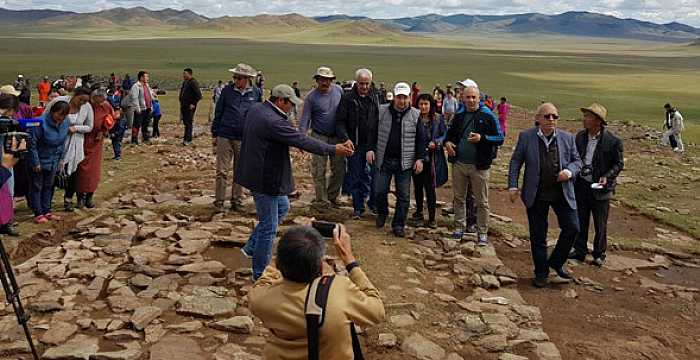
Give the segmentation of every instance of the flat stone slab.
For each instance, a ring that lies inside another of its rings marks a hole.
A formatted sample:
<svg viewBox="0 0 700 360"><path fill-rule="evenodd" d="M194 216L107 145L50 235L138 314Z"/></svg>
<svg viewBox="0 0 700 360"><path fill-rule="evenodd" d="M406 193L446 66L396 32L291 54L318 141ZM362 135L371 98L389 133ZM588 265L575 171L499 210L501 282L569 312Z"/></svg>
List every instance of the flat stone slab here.
<svg viewBox="0 0 700 360"><path fill-rule="evenodd" d="M178 335L166 335L151 347L150 352L150 360L188 360L209 359L210 357L206 354L195 340L186 336Z"/></svg>
<svg viewBox="0 0 700 360"><path fill-rule="evenodd" d="M631 269L636 269L640 270L649 269L656 269L663 268L668 266L668 262L664 261L660 258L653 258L658 261L652 261L633 258L611 254L606 256L606 262L604 266L606 268L613 271L623 271Z"/></svg>
<svg viewBox="0 0 700 360"><path fill-rule="evenodd" d="M236 300L231 298L208 297L190 296L184 296L178 302L178 306L176 312L179 314L211 318L213 317L231 314L235 312L237 305Z"/></svg>

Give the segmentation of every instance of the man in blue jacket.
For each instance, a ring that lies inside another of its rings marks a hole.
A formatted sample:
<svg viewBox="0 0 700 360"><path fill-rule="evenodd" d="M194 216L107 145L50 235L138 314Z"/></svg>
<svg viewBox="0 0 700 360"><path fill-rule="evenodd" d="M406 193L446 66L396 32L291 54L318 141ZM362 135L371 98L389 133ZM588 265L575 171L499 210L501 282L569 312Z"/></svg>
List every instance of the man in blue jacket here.
<svg viewBox="0 0 700 360"><path fill-rule="evenodd" d="M228 85L222 90L215 107L215 114L211 128L214 149L216 155L215 206L218 212L223 212L228 175L238 163L245 120L249 110L253 105L262 101L262 93L260 89L252 85L252 80L256 74L255 70L248 64L241 63L229 71L233 73L233 85ZM236 211L242 207L242 189L233 179L232 183L231 210Z"/></svg>
<svg viewBox="0 0 700 360"><path fill-rule="evenodd" d="M525 165L521 199L527 208L530 236L531 249L535 270L534 286L542 288L547 285L550 268L554 269L558 276L567 280L572 276L563 268L579 230L579 225L574 187L575 180L581 169L582 165L573 134L556 128L559 117L557 108L552 103L544 103L537 109L536 120L541 125L524 131L519 134L518 141L510 162L508 179L511 203L515 201L519 194L518 183L521 167ZM548 216L550 206L555 211L561 231L556 246L548 258L547 245Z"/></svg>
<svg viewBox="0 0 700 360"><path fill-rule="evenodd" d="M489 215L488 192L490 168L498 147L503 144L503 136L500 130L497 117L486 107L480 103L480 91L475 81L467 80L461 96L465 109L457 114L451 124L446 137L445 147L453 163L452 171L455 214L455 231L452 237L461 241L464 234L466 223L466 202L467 190L470 186L476 196L478 244L484 246L488 244L488 223Z"/></svg>
<svg viewBox="0 0 700 360"><path fill-rule="evenodd" d="M289 85L281 84L272 89L270 98L263 103L253 105L246 116L240 155L235 174L236 182L253 193L257 215L259 222L242 251L245 256L253 259L253 279L257 280L271 260L273 242L279 225L289 211L289 201L287 196L294 191L289 147L293 146L318 155L327 155L351 156L353 152L351 146L344 144L331 145L309 137L296 129L287 119L294 106L302 103Z"/></svg>

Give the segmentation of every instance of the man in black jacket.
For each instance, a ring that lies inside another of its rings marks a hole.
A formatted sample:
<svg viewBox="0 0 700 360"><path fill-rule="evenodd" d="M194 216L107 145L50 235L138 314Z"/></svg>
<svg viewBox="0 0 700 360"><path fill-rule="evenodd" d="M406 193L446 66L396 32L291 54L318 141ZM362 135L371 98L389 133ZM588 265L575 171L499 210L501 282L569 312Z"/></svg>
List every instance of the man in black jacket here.
<svg viewBox="0 0 700 360"><path fill-rule="evenodd" d="M201 91L197 80L193 78L193 72L191 68L186 68L183 72L183 80L180 91L179 96L181 116L185 129L183 139L183 146L191 145L193 136L193 123L197 104L202 98Z"/></svg>
<svg viewBox="0 0 700 360"><path fill-rule="evenodd" d="M609 204L615 189L617 177L624 166L623 149L623 142L606 128L607 109L600 104L594 103L586 108L582 108L584 129L576 135L576 146L583 163L583 167L576 181L575 192L580 226L580 230L569 258L584 261L588 251L588 233L590 216L592 212L595 231L593 256L595 265L600 266L604 265L607 242L607 222L609 210Z"/></svg>
<svg viewBox="0 0 700 360"><path fill-rule="evenodd" d="M259 222L242 251L245 256L253 259L253 280L259 278L271 259L273 243L278 226L289 211L288 195L294 191L291 163L288 147L293 146L318 155L327 155L348 156L352 155L352 148L345 144L331 145L314 139L299 131L289 122L288 115L294 106L302 103L289 85L278 85L272 89L270 100L253 105L247 113L241 146L240 157L235 173L235 182L252 191Z"/></svg>
<svg viewBox="0 0 700 360"><path fill-rule="evenodd" d="M498 119L489 109L480 103L480 91L477 84L471 80L465 80L464 89L461 96L465 107L462 111L456 114L448 130L444 145L453 161L453 167L452 171L455 213L455 231L452 237L458 240L462 239L466 225L466 198L467 188L471 186L476 197L477 207L477 221L478 243L481 247L487 245L488 221L489 216L488 191L489 170L498 146L503 144L504 139L499 127Z"/></svg>
<svg viewBox="0 0 700 360"><path fill-rule="evenodd" d="M376 131L379 113L379 92L371 86L372 80L372 72L367 69L358 69L355 75L356 82L352 90L343 95L338 106L336 116L336 135L341 143L351 142L355 150L354 155L348 159L347 174L349 178L347 190L352 196L354 213L354 218L359 219L365 211L365 202L369 195L370 201L368 206L374 209L371 192L371 172L366 160L366 154L370 149L370 134Z"/></svg>

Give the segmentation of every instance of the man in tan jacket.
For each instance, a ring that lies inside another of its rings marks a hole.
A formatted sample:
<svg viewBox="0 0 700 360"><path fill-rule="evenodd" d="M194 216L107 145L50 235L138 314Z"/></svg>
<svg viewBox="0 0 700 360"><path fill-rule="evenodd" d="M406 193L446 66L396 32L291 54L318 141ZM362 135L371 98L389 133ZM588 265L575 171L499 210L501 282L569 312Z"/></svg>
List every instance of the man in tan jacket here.
<svg viewBox="0 0 700 360"><path fill-rule="evenodd" d="M248 295L251 312L263 321L265 327L271 331L272 336L268 341L263 357L268 360L281 359L288 360L307 359L307 331L305 313L305 305L309 284L323 273L330 273L323 268L323 257L325 253L325 241L317 231L310 227L296 227L287 231L279 242L277 250L276 268L270 264ZM354 357L351 334L352 323L362 327L376 325L385 319L385 310L378 291L360 268L352 253L350 236L342 225L334 233L334 243L350 277L336 276L331 286L325 311L325 318L319 330L319 358L326 360L350 360Z"/></svg>

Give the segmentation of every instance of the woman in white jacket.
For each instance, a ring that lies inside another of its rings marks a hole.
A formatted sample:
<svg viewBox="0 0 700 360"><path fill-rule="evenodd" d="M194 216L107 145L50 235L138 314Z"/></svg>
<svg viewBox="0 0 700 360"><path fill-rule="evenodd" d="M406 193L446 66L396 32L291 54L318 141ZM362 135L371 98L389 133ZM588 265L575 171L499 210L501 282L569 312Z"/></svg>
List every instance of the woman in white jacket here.
<svg viewBox="0 0 700 360"><path fill-rule="evenodd" d="M64 146L64 151L62 156L63 174L68 177L65 188L64 203L64 211L69 212L73 212L73 196L76 192L78 164L85 158L84 151L84 135L92 131L94 119L92 108L89 103L90 95L90 89L82 87L74 89L72 96L60 96L51 101L47 106L45 111L49 111L52 105L57 101L64 101L69 103L70 107L70 111L66 118L70 125L69 131L69 135ZM81 194L77 194L77 207L82 208L84 200L81 198Z"/></svg>

